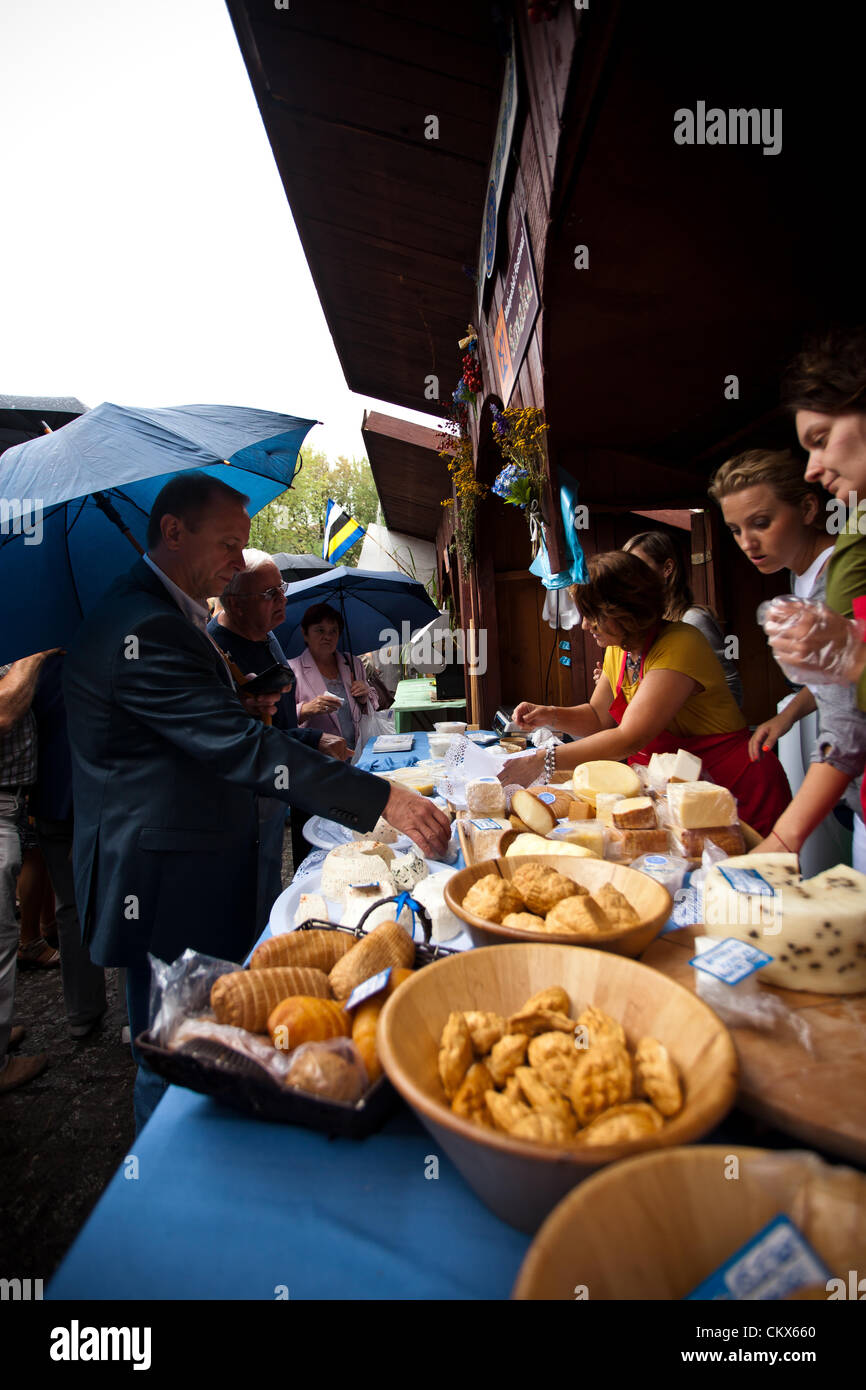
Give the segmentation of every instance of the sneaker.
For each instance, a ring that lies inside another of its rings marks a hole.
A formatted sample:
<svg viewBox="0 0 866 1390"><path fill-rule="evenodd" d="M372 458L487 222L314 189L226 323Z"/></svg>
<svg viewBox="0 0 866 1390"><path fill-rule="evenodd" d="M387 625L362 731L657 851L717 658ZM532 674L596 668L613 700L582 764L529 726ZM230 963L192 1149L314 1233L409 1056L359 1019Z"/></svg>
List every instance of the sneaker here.
<svg viewBox="0 0 866 1390"><path fill-rule="evenodd" d="M99 1026L104 1015L102 1013L88 1021L80 1024L71 1024L69 1028L70 1033L73 1039L82 1040L91 1035Z"/></svg>
<svg viewBox="0 0 866 1390"><path fill-rule="evenodd" d="M26 1035L26 1027L19 1025L15 1025L11 1027L8 1049L10 1052L20 1046Z"/></svg>
<svg viewBox="0 0 866 1390"><path fill-rule="evenodd" d="M48 1055L43 1053L31 1056L15 1057L9 1057L0 1073L0 1094L10 1091L29 1082L39 1075L46 1068L48 1061Z"/></svg>

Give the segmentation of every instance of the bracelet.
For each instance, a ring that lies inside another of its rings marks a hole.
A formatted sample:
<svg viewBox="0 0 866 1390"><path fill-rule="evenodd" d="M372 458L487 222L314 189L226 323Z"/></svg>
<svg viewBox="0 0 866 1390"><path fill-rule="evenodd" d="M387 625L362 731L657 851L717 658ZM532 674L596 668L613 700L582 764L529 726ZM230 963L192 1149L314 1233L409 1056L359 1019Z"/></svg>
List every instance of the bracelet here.
<svg viewBox="0 0 866 1390"><path fill-rule="evenodd" d="M775 837L788 853L794 853L775 829L771 833L771 837Z"/></svg>
<svg viewBox="0 0 866 1390"><path fill-rule="evenodd" d="M551 745L545 752L543 771L545 785L549 783L555 772L556 768L556 757L555 746Z"/></svg>

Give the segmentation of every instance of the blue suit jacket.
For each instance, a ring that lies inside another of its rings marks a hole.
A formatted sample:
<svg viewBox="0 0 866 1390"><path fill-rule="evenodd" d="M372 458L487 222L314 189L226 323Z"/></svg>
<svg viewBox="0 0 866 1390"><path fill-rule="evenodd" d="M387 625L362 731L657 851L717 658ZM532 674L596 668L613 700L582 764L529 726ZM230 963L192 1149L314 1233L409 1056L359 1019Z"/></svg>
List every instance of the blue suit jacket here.
<svg viewBox="0 0 866 1390"><path fill-rule="evenodd" d="M170 962L187 947L238 962L255 940L257 832L256 795L275 797L355 829L372 829L391 791L386 782L316 752L294 737L248 716L236 695L225 663L207 636L184 617L157 575L141 560L103 596L79 631L64 664L64 685L72 756L75 815L74 864L77 905L85 941L96 964L123 965L141 961L147 950Z"/></svg>

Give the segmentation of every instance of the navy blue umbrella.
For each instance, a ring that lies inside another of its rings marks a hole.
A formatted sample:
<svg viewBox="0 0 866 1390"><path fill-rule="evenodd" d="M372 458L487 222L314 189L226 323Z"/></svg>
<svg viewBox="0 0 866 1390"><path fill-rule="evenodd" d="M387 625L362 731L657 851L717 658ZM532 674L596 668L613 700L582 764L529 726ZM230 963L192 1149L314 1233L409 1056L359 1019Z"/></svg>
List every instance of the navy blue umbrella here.
<svg viewBox="0 0 866 1390"><path fill-rule="evenodd" d="M116 577L128 570L145 543L148 514L159 491L172 477L185 470L200 469L251 497L248 509L251 516L291 486L302 443L315 421L244 407L200 405L161 409L127 409L106 402L52 433L20 444L0 455L0 589L5 601L0 631L0 662L9 662L44 649L68 645L81 621Z"/></svg>
<svg viewBox="0 0 866 1390"><path fill-rule="evenodd" d="M329 603L341 616L344 624L338 649L359 654L377 650L395 640L402 644L410 632L430 622L439 612L420 583L398 572L376 572L341 566L326 575L289 585L285 620L274 632L287 657L295 657L303 652L305 645L300 623L305 611L314 604Z"/></svg>

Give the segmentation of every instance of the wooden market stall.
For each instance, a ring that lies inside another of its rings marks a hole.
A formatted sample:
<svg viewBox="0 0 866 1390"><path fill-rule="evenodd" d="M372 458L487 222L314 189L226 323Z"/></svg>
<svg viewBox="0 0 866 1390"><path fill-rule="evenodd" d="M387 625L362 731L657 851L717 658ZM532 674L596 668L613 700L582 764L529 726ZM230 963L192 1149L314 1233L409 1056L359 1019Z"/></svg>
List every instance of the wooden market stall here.
<svg viewBox="0 0 866 1390"><path fill-rule="evenodd" d="M753 722L770 714L785 687L754 620L757 604L785 582L753 572L732 543L705 492L712 469L742 447L793 443L792 425L777 409L780 374L807 327L864 311L856 218L845 216L845 191L859 162L856 46L846 44L844 11L836 3L809 11L773 0L756 7L598 5L548 4L549 18L533 24L523 0L406 7L394 0L331 0L279 10L265 0L229 0L229 10L349 387L439 417L461 375L461 339L476 326L481 384L466 423L477 481L489 486L503 465L491 433L492 406L536 407L547 420L546 542L553 571L565 564L557 491L565 473L575 480L590 517L578 536L585 554L621 544L657 514L672 513L698 600L713 603L748 669L746 715ZM450 573L462 626L486 629L491 663L471 688L473 718L486 725L498 704L524 698L569 702L587 698L598 649L580 633L554 632L540 617L546 592L531 574L529 533L520 513L488 493L474 515L472 554L459 555L452 508L442 510L436 534L441 569ZM402 465L393 449L376 482L397 486ZM707 111L721 116L708 139Z"/></svg>

